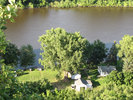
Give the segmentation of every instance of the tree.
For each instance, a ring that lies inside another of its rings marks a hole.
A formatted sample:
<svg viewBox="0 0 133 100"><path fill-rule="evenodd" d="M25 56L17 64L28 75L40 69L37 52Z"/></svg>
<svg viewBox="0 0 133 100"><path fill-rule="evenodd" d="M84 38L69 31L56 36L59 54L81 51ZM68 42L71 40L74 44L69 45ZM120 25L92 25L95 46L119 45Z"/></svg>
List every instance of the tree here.
<svg viewBox="0 0 133 100"><path fill-rule="evenodd" d="M23 45L22 47L21 45L20 52L20 65L21 67L25 67L25 71L26 69L27 66L31 66L34 65L35 61L35 56L36 56L31 45L26 45L28 46Z"/></svg>
<svg viewBox="0 0 133 100"><path fill-rule="evenodd" d="M9 0L0 0L0 5L5 5L8 1Z"/></svg>
<svg viewBox="0 0 133 100"><path fill-rule="evenodd" d="M4 63L7 65L8 65L15 66L13 65L17 66L19 59L19 55L20 53L18 48L16 48L18 47L14 45L16 44L9 43L6 48L6 53L4 54L2 54L2 59L4 59Z"/></svg>
<svg viewBox="0 0 133 100"><path fill-rule="evenodd" d="M67 74L68 70L70 72L74 71L75 73L79 71L82 67L82 63L84 59L83 53L86 47L89 46L91 47L89 43L85 38L81 36L79 32L71 33L66 32L65 29L58 28L54 29L52 28L51 30L47 30L45 35L40 36L38 41L41 43L41 50L45 52L40 53L41 56L42 54L42 59L39 59L39 63L46 68L50 68L54 70L58 70L59 74L58 78L60 76L61 76L62 71L65 71L66 73L64 79L64 80L68 78L67 76L68 72Z"/></svg>
<svg viewBox="0 0 133 100"><path fill-rule="evenodd" d="M110 64L111 65L117 65L117 55L118 51L116 47L116 42L115 40L111 48L110 49L109 53L107 54L106 63Z"/></svg>
<svg viewBox="0 0 133 100"><path fill-rule="evenodd" d="M105 57L106 59L106 54L108 50L108 48L106 48L104 43L97 39L98 40L94 41L93 46L93 52L91 53L89 59L88 57L87 63L91 65L92 63L92 65L96 65L97 66L100 62L104 60Z"/></svg>
<svg viewBox="0 0 133 100"><path fill-rule="evenodd" d="M5 51L7 44L8 40L7 42L6 39L4 32L0 29L0 64L3 63L4 59L2 59L1 55L5 53Z"/></svg>
<svg viewBox="0 0 133 100"><path fill-rule="evenodd" d="M6 27L5 28L6 21L8 18L11 22L15 22L13 18L14 17L15 17L18 15L16 14L17 10L17 6L13 3L11 4L10 4L6 6L4 6L0 5L0 14L1 12L0 17L0 29L5 29Z"/></svg>
<svg viewBox="0 0 133 100"><path fill-rule="evenodd" d="M133 73L133 36L128 35L124 35L124 37L122 38L123 39L118 42L121 44L116 44L116 46L118 49L118 54L116 54L120 57L122 57L122 59L124 62L123 67L123 71L132 71Z"/></svg>
<svg viewBox="0 0 133 100"><path fill-rule="evenodd" d="M13 17L18 15L16 13L17 9L16 5L12 5L10 4L6 6L4 6L0 5L0 64L3 63L4 59L2 61L1 54L4 54L5 52L5 51L7 44L9 41L6 41L6 37L4 31L3 33L3 29L6 29L2 27L4 27L4 24L6 24L6 20L8 19L12 22L14 22Z"/></svg>

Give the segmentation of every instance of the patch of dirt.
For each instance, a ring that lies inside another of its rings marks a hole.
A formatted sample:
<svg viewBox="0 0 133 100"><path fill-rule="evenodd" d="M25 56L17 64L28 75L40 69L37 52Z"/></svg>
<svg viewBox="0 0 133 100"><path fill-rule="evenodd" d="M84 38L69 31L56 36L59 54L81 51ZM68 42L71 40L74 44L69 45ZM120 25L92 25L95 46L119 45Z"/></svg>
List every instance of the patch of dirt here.
<svg viewBox="0 0 133 100"><path fill-rule="evenodd" d="M52 83L53 86L58 89L58 90L63 89L61 82L55 82L57 83Z"/></svg>
<svg viewBox="0 0 133 100"><path fill-rule="evenodd" d="M65 82L67 81L62 80L61 81L57 81L53 83L51 83L54 87L55 88L59 89L57 90L64 89L70 85L70 87L72 83L69 81Z"/></svg>

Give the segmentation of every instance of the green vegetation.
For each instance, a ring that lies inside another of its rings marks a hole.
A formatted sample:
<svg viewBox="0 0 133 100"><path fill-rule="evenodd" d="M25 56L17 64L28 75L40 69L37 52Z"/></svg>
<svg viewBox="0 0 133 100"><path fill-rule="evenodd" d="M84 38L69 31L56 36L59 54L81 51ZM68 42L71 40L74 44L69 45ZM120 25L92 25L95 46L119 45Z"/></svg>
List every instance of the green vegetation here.
<svg viewBox="0 0 133 100"><path fill-rule="evenodd" d="M34 65L35 61L35 56L36 56L33 50L33 47L30 45L26 45L28 46L23 45L22 47L21 45L20 52L20 65L21 67L25 67L25 71L27 66L31 66Z"/></svg>
<svg viewBox="0 0 133 100"><path fill-rule="evenodd" d="M70 89L72 83L73 85L74 81L75 80L68 79L69 81L64 83L63 76L64 72L63 74L62 72L61 79L59 82L56 78L56 73L57 75L58 71L53 71L49 69L40 71L37 69L33 69L33 71L25 70L27 71L18 71L22 73L22 72L26 73L16 78L18 81L23 83L28 82L35 82L41 80L45 79L44 78L49 80L50 82L54 87L54 88L61 89L66 89L66 88Z"/></svg>
<svg viewBox="0 0 133 100"><path fill-rule="evenodd" d="M93 50L91 54L90 53L90 57L88 57L87 62L88 65L89 63L89 66L93 66L94 68L94 65L96 69L97 67L97 65L101 63L99 62L101 62L105 59L103 58L106 58L107 55L106 54L108 50L108 48L106 48L104 43L99 40L95 40L97 41L94 41L93 46Z"/></svg>
<svg viewBox="0 0 133 100"><path fill-rule="evenodd" d="M43 64L44 66L46 62L46 68L51 68L56 71L47 70L41 71L30 71L32 72L27 71L23 72L21 70L17 70L15 74L14 71L13 66L6 65L4 64L5 58L1 59L3 54L8 53L7 44L8 46L8 41L6 41L5 35L3 31L3 27L7 19L14 21L12 18L16 13L16 9L15 5L8 5L5 7L1 6L0 11L1 12L0 19L0 53L1 51L0 60L0 100L64 100L120 100L132 100L133 96L133 74L132 67L133 69L132 63L133 59L132 55L133 47L133 37L126 34L117 46L118 50L118 56L122 58L117 64L120 68L124 67L122 72L113 71L106 77L97 78L98 73L96 69L91 69L88 67L86 67L85 60L89 58L89 56L92 52L91 51L96 48L94 44L94 46L90 45L88 41L82 37L79 33L69 33L64 30L60 28L48 30L46 35L41 36L39 40L41 42L42 50L45 50L45 52L41 53L43 59L39 61ZM84 91L80 92L76 92L75 90L65 89L59 88L62 89L58 91L59 87L54 89L57 85L59 86L64 84L65 86L62 88L66 88L74 81L68 80L69 81L64 83L64 80L58 81L55 80L55 75L59 70L62 77L62 71L75 71L79 70L81 74L83 79L87 79L90 78L94 87L93 91L88 89ZM33 48L29 45L27 46L23 46L20 51L25 59L29 62L23 62L24 66L31 64L33 64L34 60L34 56ZM33 57L32 61L26 59L29 57L26 55ZM117 1L112 1L111 5ZM100 0L97 1L101 5ZM15 77L16 73L18 76L17 78ZM29 82L30 78L33 80ZM86 71L87 75L83 72ZM23 0L23 2L25 1L27 0ZM88 53L87 55L87 51L89 51ZM33 75L34 79L32 79ZM47 78L49 78L49 82ZM104 43L103 46L104 48Z"/></svg>
<svg viewBox="0 0 133 100"><path fill-rule="evenodd" d="M28 8L43 7L49 7L47 6L52 7L63 8L78 7L133 7L133 0L14 0L17 2L15 2L20 9ZM0 4L5 5L9 4L8 3L8 0L1 0L0 3Z"/></svg>
<svg viewBox="0 0 133 100"><path fill-rule="evenodd" d="M17 16L16 11L17 11L16 6L9 5L5 6L1 6L0 4L0 56L3 55L1 54L5 54L5 52L7 44L9 41L6 41L6 37L4 32L3 31L5 28L6 21L8 18L11 22L15 22L14 21L13 17L16 16ZM0 65L4 60L5 59L1 60L1 56L0 59Z"/></svg>
<svg viewBox="0 0 133 100"><path fill-rule="evenodd" d="M53 89L53 87L48 80L44 78L44 79L39 80L35 82L28 82L22 83L17 81L15 77L14 78L15 73L11 73L13 72L10 70L15 70L13 69L9 66L3 66L5 65L1 66L2 68L0 76L0 100L8 100L6 99L10 100L8 99L13 100L20 100L18 99L22 100L24 99L29 100L31 98L35 98L33 99L37 98L34 96L38 95L39 97L39 94L43 93L46 94L46 90L49 89ZM33 93L34 97L31 96Z"/></svg>
<svg viewBox="0 0 133 100"><path fill-rule="evenodd" d="M117 85L127 84L125 85L129 86L133 87L133 76L132 72L128 71L130 72L121 72L113 71L110 73L111 74L106 77L107 83L112 82Z"/></svg>
<svg viewBox="0 0 133 100"><path fill-rule="evenodd" d="M116 45L119 50L118 53L118 57L119 55L120 59L121 57L124 62L123 67L123 71L132 71L133 73L133 36L127 35L125 35L120 42L121 43Z"/></svg>
<svg viewBox="0 0 133 100"><path fill-rule="evenodd" d="M84 52L86 47L88 47L89 50L91 47L90 43L83 37L81 36L79 32L71 33L66 32L65 29L58 28L54 29L52 28L51 30L47 30L45 35L40 36L38 41L41 42L42 49L41 47L41 49L43 52L39 54L42 55L42 59L39 59L39 63L47 69L50 68L54 70L58 70L58 73L57 78L60 79L60 73L61 75L62 71L65 71L66 73L64 77L64 79L66 79L67 81L68 72L72 73L74 71L76 74L82 67L82 63L85 62L83 52ZM90 53L89 51L88 54Z"/></svg>
<svg viewBox="0 0 133 100"><path fill-rule="evenodd" d="M23 72L25 72L25 75L18 77L17 76L17 80L21 82L32 81L37 81L45 78L46 79L47 79L51 82L56 82L57 81L55 76L58 72L57 71L53 71L49 69L47 70L40 71L36 69L37 70L31 71L28 70Z"/></svg>
<svg viewBox="0 0 133 100"><path fill-rule="evenodd" d="M17 45L16 47L15 44L10 43L8 44L7 45L5 54L1 54L2 59L4 59L4 62L6 65L17 66L19 59L19 55L20 53L18 47L17 49Z"/></svg>
<svg viewBox="0 0 133 100"><path fill-rule="evenodd" d="M116 47L116 42L115 40L111 48L110 49L109 53L107 54L106 63L108 63L110 65L117 65L117 55L118 51Z"/></svg>

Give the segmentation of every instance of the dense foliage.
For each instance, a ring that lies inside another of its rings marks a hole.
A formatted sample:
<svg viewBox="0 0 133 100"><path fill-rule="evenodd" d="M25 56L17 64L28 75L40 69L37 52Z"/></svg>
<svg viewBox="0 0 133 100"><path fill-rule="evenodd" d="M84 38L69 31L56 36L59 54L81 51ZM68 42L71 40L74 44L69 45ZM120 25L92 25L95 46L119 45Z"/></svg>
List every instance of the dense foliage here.
<svg viewBox="0 0 133 100"><path fill-rule="evenodd" d="M69 0L64 0L66 1L62 0L60 2L58 1L51 2L50 5L52 7L65 8L77 7L77 3L76 5L73 1Z"/></svg>
<svg viewBox="0 0 133 100"><path fill-rule="evenodd" d="M35 61L35 56L36 56L33 50L33 47L30 45L26 45L28 46L23 45L22 47L21 45L20 52L20 65L21 67L25 67L25 71L27 66L31 66L34 65Z"/></svg>
<svg viewBox="0 0 133 100"><path fill-rule="evenodd" d="M122 38L123 39L119 41L120 43L121 44L116 44L117 48L119 49L118 52L118 56L121 57L124 62L123 67L123 71L132 71L133 73L133 36L127 35L126 35Z"/></svg>
<svg viewBox="0 0 133 100"><path fill-rule="evenodd" d="M15 76L15 73L13 72L14 68L13 70L10 66L2 66L2 69L0 75L0 100L7 100L22 99L20 100L24 99L28 100L30 98L29 95L30 95L34 94L32 95L38 94L38 95L42 93L46 94L46 91L48 88L49 90L54 88L53 87L47 79L40 80L35 82L28 82L22 83L18 82L14 76Z"/></svg>
<svg viewBox="0 0 133 100"><path fill-rule="evenodd" d="M107 55L106 54L108 50L108 48L106 48L104 43L99 40L95 40L97 41L94 41L93 45L93 49L91 54L90 55L90 56L87 61L87 64L92 65L96 65L96 68L99 63L100 65L100 62L104 60L104 57L105 59Z"/></svg>
<svg viewBox="0 0 133 100"><path fill-rule="evenodd" d="M0 5L6 5L8 2L8 0L0 0Z"/></svg>
<svg viewBox="0 0 133 100"><path fill-rule="evenodd" d="M130 72L121 72L113 71L110 73L111 74L106 77L106 81L107 83L112 82L117 85L127 84L125 85L129 86L132 86L133 88L133 73L129 71Z"/></svg>
<svg viewBox="0 0 133 100"><path fill-rule="evenodd" d="M133 0L16 0L16 4L18 5L18 8L19 6L22 10L23 8L32 7L30 8L35 7L39 7L48 6L61 8L76 7L78 6L83 7L93 6L100 7L133 7ZM3 1L5 0L1 0Z"/></svg>
<svg viewBox="0 0 133 100"><path fill-rule="evenodd" d="M106 63L108 63L110 65L117 65L117 55L118 51L116 47L116 42L115 40L111 48L110 49L108 55L107 53Z"/></svg>
<svg viewBox="0 0 133 100"><path fill-rule="evenodd" d="M16 6L10 5L4 6L0 5L0 64L5 60L2 60L1 54L4 54L5 52L5 51L8 41L6 41L6 37L4 31L3 33L3 29L5 29L6 20L8 19L12 22L14 22L13 17L16 16L17 16L16 11L17 11Z"/></svg>
<svg viewBox="0 0 133 100"><path fill-rule="evenodd" d="M48 95L44 96L46 100L54 100L52 99L59 100L63 100L61 99L68 100L121 100L132 99L133 97L133 88L130 87L125 85L117 86L111 83L110 83L107 85L103 86L98 90L93 91L89 90L84 91L77 93L75 91L67 90L63 90L59 91L55 90L55 92L51 93L52 92L47 92L47 94Z"/></svg>
<svg viewBox="0 0 133 100"><path fill-rule="evenodd" d="M10 65L15 66L13 65L17 66L19 59L19 54L20 54L19 50L15 44L9 43L8 42L6 49L6 53L4 54L0 54L2 55L2 59L4 59L4 63L7 65Z"/></svg>
<svg viewBox="0 0 133 100"><path fill-rule="evenodd" d="M48 80L45 79L34 82L29 82L21 83L16 80L15 75L16 74L20 75L24 73L19 70L14 73L14 68L13 70L11 66L9 66L2 64L3 60L0 59L1 63L0 64L1 69L0 70L0 100L64 100L98 100L132 100L133 96L133 75L132 71L133 70L129 71L132 66L127 65L132 63L132 39L133 37L126 35L123 39L117 46L119 49L118 55L123 58L125 66L124 64L124 69L128 69L128 71L119 72L115 71L111 72L111 74L107 76L107 83L96 90L89 90L83 91L78 93L73 90L69 90L67 89L63 90L59 90L55 89L54 91L49 91L54 88L53 87ZM56 70L55 65L59 71L60 67L61 69L66 71L71 70L78 70L76 69L83 66L79 66L83 60L87 59L88 58L84 55L88 52L86 51L89 50L88 57L89 59L90 50L91 52L92 47L87 40L83 38L80 34L76 32L75 34L66 32L64 29L57 28L56 30L52 29L47 31L47 35L45 35L41 36L39 41L41 42L42 50L46 50L42 54L42 58L45 58L46 60L47 67L50 67ZM2 28L6 22L6 19L10 19L11 21L15 21L11 18L15 15L16 15L15 11L16 11L14 6L10 5L6 6L8 7L0 7L0 23L0 51L2 54L6 53L7 42ZM30 56L34 58L34 54L33 49L32 47L28 45L29 46L23 46L21 49L21 53L26 56L25 60L29 61L30 63L30 61L26 59ZM95 43L94 46L94 51L98 51L95 47L97 43ZM39 61L45 65L43 61L44 59ZM104 48L104 44L99 42L102 46ZM35 62L33 58L31 62ZM124 59L127 59L126 62ZM25 1L27 0L23 0L23 2ZM98 48L102 48L100 47L98 46ZM26 61L25 64L27 65ZM44 53L46 52L47 54ZM62 69L61 67L62 64Z"/></svg>
<svg viewBox="0 0 133 100"><path fill-rule="evenodd" d="M52 87L45 82L41 82L39 81L37 82L33 82L21 83L14 85L10 84L12 87L13 85L15 89L13 92L11 88L10 89L9 87L8 92L5 92L7 89L5 89L4 94L8 93L11 90L10 95L4 95L0 94L0 98L1 100L5 100L10 98L10 100L43 100L76 100L106 100L104 99L113 100L123 100L132 99L133 97L133 88L129 86L123 85L118 86L111 82L103 86L97 90L89 90L83 91L78 93L73 90L64 89L60 90L55 89L53 92L49 90L45 90L48 89L52 89ZM49 88L46 86L50 86Z"/></svg>
<svg viewBox="0 0 133 100"><path fill-rule="evenodd" d="M91 47L90 43L83 37L81 36L79 32L71 33L66 32L65 29L58 28L54 29L52 28L51 30L47 30L46 33L46 35L43 35L39 37L41 39L37 40L41 43L41 49L43 52L39 54L42 55L42 59L39 59L39 63L46 68L52 68L54 70L58 70L60 72L59 75L59 77L61 72L62 74L62 71L70 72L75 71L75 72L79 71L80 68L82 68L82 63L84 59L83 52L84 52L86 47L88 46L88 48ZM67 75L66 76L67 78Z"/></svg>

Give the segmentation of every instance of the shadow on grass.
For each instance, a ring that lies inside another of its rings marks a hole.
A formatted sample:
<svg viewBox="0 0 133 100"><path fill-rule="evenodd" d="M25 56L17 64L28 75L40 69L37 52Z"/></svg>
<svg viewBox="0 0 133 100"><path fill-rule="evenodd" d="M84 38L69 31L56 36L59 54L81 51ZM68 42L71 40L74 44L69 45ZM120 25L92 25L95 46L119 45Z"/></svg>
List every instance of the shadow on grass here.
<svg viewBox="0 0 133 100"><path fill-rule="evenodd" d="M24 75L29 74L29 72L25 72Z"/></svg>
<svg viewBox="0 0 133 100"><path fill-rule="evenodd" d="M71 84L74 84L74 80L73 80L69 78L68 77L68 81L61 80L56 82L53 82L51 83L54 87L55 88L59 89L57 90L69 88L71 89Z"/></svg>
<svg viewBox="0 0 133 100"><path fill-rule="evenodd" d="M93 88L94 88L101 85L100 84L98 81L95 80L98 78L93 78L95 79L91 79L91 81L93 84Z"/></svg>
<svg viewBox="0 0 133 100"><path fill-rule="evenodd" d="M25 71L23 73L19 73L18 72L17 77L29 74L29 72Z"/></svg>

